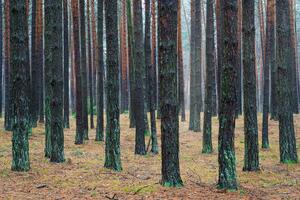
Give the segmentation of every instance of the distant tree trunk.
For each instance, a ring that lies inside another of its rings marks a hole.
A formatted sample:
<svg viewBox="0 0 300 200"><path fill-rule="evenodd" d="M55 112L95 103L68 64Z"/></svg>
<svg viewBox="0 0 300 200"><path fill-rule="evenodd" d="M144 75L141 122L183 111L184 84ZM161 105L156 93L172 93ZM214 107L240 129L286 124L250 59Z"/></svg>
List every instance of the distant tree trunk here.
<svg viewBox="0 0 300 200"><path fill-rule="evenodd" d="M49 71L51 75L49 78L49 82L46 82L51 85L45 87L49 87L50 91L49 103L50 109L50 130L51 148L50 161L58 163L64 162L64 151L63 110L63 44L63 34L62 36L63 24L62 18L63 10L63 5L61 0L45 0L45 52L46 56L45 62L45 66Z"/></svg>
<svg viewBox="0 0 300 200"><path fill-rule="evenodd" d="M2 74L3 66L3 52L2 54L3 48L3 41L4 37L3 32L3 4L1 0L0 5L0 20L1 18L0 23L0 46L1 50L0 57L0 65L1 63L0 68L0 117L2 117L2 112L3 108L2 110L3 103L2 105L3 98L3 94L2 90L3 91L2 87L3 83L2 85L2 80L3 72Z"/></svg>
<svg viewBox="0 0 300 200"><path fill-rule="evenodd" d="M242 23L243 17L242 0L238 0L238 25L237 38L238 42L237 61L237 88L236 95L237 99L236 116L237 117L242 114L242 73L242 65L243 67L242 58Z"/></svg>
<svg viewBox="0 0 300 200"><path fill-rule="evenodd" d="M84 131L82 105L82 87L81 80L80 59L80 43L79 16L79 0L72 0L72 8L73 28L73 34L74 40L73 38L74 50L74 72L76 79L75 78L76 90L76 131L75 144L83 144L84 138Z"/></svg>
<svg viewBox="0 0 300 200"><path fill-rule="evenodd" d="M276 120L278 120L278 106L279 100L277 95L278 95L277 91L278 77L278 71L276 61L276 53L275 51L274 57L270 57L270 60L274 62L273 66L272 64L271 67L271 100L270 107L271 115L271 119ZM273 30L270 31L276 31L276 10L275 6L276 4L274 1L274 5L270 15L272 15L269 17L273 20L269 22L271 23L270 25ZM275 32L273 37L271 34L269 39L268 37L269 42L275 45L276 43L276 35Z"/></svg>
<svg viewBox="0 0 300 200"><path fill-rule="evenodd" d="M156 52L156 19L155 15L156 11L155 12L156 7L155 0L147 0L146 3L145 10L146 8L146 23L145 28L147 28L146 33L145 44L146 68L148 75L148 79L147 81L149 85L148 95L147 96L149 99L149 104L151 127L151 137L152 145L151 152L155 154L159 153L158 152L157 136L156 125L156 112L155 114L156 106ZM152 50L151 47L151 34L150 30L151 26L151 14L152 16Z"/></svg>
<svg viewBox="0 0 300 200"><path fill-rule="evenodd" d="M205 100L204 116L203 135L203 144L202 153L210 153L213 151L212 142L212 104L213 86L213 81L215 78L215 70L214 72L215 60L214 49L215 45L214 36L215 36L214 31L214 14L213 5L214 1L212 0L208 0L207 2L207 6L206 11L207 9L206 21L207 19L206 26L206 77Z"/></svg>
<svg viewBox="0 0 300 200"><path fill-rule="evenodd" d="M118 38L119 34L118 33L118 0L105 0L105 17L106 33L107 55L107 60L106 58L107 66L107 79L106 83L107 93L107 119L106 134L105 157L105 167L116 171L120 171L122 170L120 154L120 126L119 121L120 117L119 104L119 65L118 44L119 46Z"/></svg>
<svg viewBox="0 0 300 200"><path fill-rule="evenodd" d="M190 25L191 29L190 46L190 113L189 130L194 130L194 126L195 114L194 109L195 111L195 104L194 106L195 96L195 92L193 92L195 89L195 40L196 36L195 31L195 0L191 0L191 27Z"/></svg>
<svg viewBox="0 0 300 200"><path fill-rule="evenodd" d="M97 30L98 35L98 45L97 52L98 56L97 77L97 118L96 137L96 141L104 141L104 118L103 114L104 106L104 101L103 97L104 91L103 83L104 71L104 62L103 35L103 28L104 16L103 10L104 2L103 0L99 0L97 5L98 13L98 22L97 20L98 26L97 25L98 31Z"/></svg>
<svg viewBox="0 0 300 200"><path fill-rule="evenodd" d="M136 122L136 133L135 150L135 154L145 155L145 132L146 130L144 118L145 107L144 98L144 82L143 75L145 67L143 46L143 31L142 4L141 0L133 0L133 7L134 31L135 47L135 58L137 58L135 64L135 90L133 98L134 98L135 108L136 108L134 113Z"/></svg>
<svg viewBox="0 0 300 200"><path fill-rule="evenodd" d="M10 0L10 33L13 33L10 38L10 49L11 61L10 59L12 85L11 86L11 96L13 104L12 123L13 130L12 145L12 171L27 171L30 169L28 136L30 131L29 103L30 93L30 71L28 33L28 23L27 19L28 15L25 1Z"/></svg>
<svg viewBox="0 0 300 200"><path fill-rule="evenodd" d="M217 38L217 67L216 71L217 89L217 94L218 102L217 100L218 106L218 113L220 112L221 100L221 78L222 60L222 37L223 25L221 22L222 18L220 17L223 16L223 11L221 8L221 0L216 0L216 20Z"/></svg>
<svg viewBox="0 0 300 200"><path fill-rule="evenodd" d="M40 123L44 123L44 49L43 42L44 44L43 37L43 1L41 0L37 0L36 27L37 31L36 32L36 49L35 47L36 53L36 63L37 67L38 87L38 92L39 98L38 96L39 102L38 100L39 107L38 105L39 111L38 109L39 115L39 121Z"/></svg>
<svg viewBox="0 0 300 200"><path fill-rule="evenodd" d="M89 102L90 120L90 128L93 129L94 129L94 113L93 106L94 108L93 90L93 79L92 62L92 58L91 39L91 24L90 20L91 16L90 11L90 0L87 0L87 22L87 43L88 61L88 71L89 81L88 79L89 87Z"/></svg>
<svg viewBox="0 0 300 200"><path fill-rule="evenodd" d="M193 101L190 103L194 104L194 109L190 112L194 112L194 116L193 129L194 132L200 132L201 130L201 119L202 99L202 69L202 60L201 62L202 54L202 46L202 27L201 22L202 24L201 13L201 1L199 0L195 0L195 58L194 69L195 67L194 73L195 75L193 76L194 80L194 90L191 91L191 93L195 93L194 96Z"/></svg>
<svg viewBox="0 0 300 200"><path fill-rule="evenodd" d="M269 114L269 110L270 104L269 106L270 86L270 69L272 69L276 66L275 59L275 52L276 54L275 45L275 0L268 0L267 3L267 18L266 43L265 47L266 63L264 67L264 88L263 93L264 91L263 107L262 138L262 148L267 149L269 148L268 127Z"/></svg>
<svg viewBox="0 0 300 200"><path fill-rule="evenodd" d="M127 32L126 25L127 27L126 12L126 0L122 0L122 7L121 26L120 28L121 32L121 39L120 43L121 47L121 59L122 57L121 63L122 69L121 73L122 77L121 92L121 108L122 112L124 112L128 110L128 100L129 96L128 92L128 57L127 38Z"/></svg>
<svg viewBox="0 0 300 200"><path fill-rule="evenodd" d="M79 0L79 4L80 8L79 7L80 13L80 60L81 64L80 65L81 69L82 99L82 116L84 131L84 139L87 140L89 139L88 134L88 108L87 99L88 95L87 76L87 70L86 51L86 19L85 14L86 14L85 10L86 6L85 0Z"/></svg>
<svg viewBox="0 0 300 200"><path fill-rule="evenodd" d="M255 171L259 170L259 157L258 134L257 115L256 94L255 55L255 5L254 1L250 0L243 0L242 4L243 8L242 32L243 40L243 64L244 68L243 72L244 76L243 82L244 90L244 120L245 146L244 171Z"/></svg>
<svg viewBox="0 0 300 200"><path fill-rule="evenodd" d="M95 107L97 102L96 91L96 83L98 60L98 49L97 32L95 10L95 1L93 0L91 2L91 20L92 38L92 60L93 82L93 91L94 105Z"/></svg>
<svg viewBox="0 0 300 200"><path fill-rule="evenodd" d="M292 75L290 80L291 80L292 91L293 97L292 95L293 101L292 108L294 113L297 114L299 113L298 103L299 95L299 90L297 82L298 82L297 68L296 55L296 38L295 21L294 2L294 0L289 0L290 12L290 18L291 36L290 40L291 38L292 55L291 59L292 63L291 74Z"/></svg>
<svg viewBox="0 0 300 200"><path fill-rule="evenodd" d="M179 162L179 123L178 110L179 101L178 103L177 68L177 21L178 15L177 11L178 7L178 1L160 0L162 1L158 1L159 32L159 54L160 76L160 102L161 110L162 152L162 178L161 183L163 186L174 187L179 187L183 185L180 175Z"/></svg>
<svg viewBox="0 0 300 200"><path fill-rule="evenodd" d="M178 0L178 48L177 46L178 56L177 60L178 66L178 83L179 81L178 87L179 95L178 93L180 106L181 114L181 120L183 123L186 119L185 112L185 103L184 84L184 75L183 56L182 37L182 29L181 10L181 0Z"/></svg>
<svg viewBox="0 0 300 200"><path fill-rule="evenodd" d="M130 109L129 113L130 117L130 128L134 128L136 123L135 122L135 107L134 98L135 78L135 74L134 76L135 69L134 46L134 37L132 19L132 9L131 0L127 0L126 4L127 16L127 29L128 33L127 37L128 43L128 48L129 68L129 75L130 95Z"/></svg>
<svg viewBox="0 0 300 200"><path fill-rule="evenodd" d="M5 45L4 49L5 57L5 73L4 71L5 77L5 117L4 122L5 126L5 130L10 131L12 131L12 107L11 94L10 96L11 90L11 86L10 71L11 73L10 66L10 1L8 0L6 1L5 2L5 10L4 8L5 14L5 33L4 31L5 37Z"/></svg>
<svg viewBox="0 0 300 200"><path fill-rule="evenodd" d="M30 87L31 85L30 94L31 92L30 101L30 113L31 123L32 127L36 127L37 125L39 107L39 103L38 76L38 68L39 66L35 63L37 62L36 37L37 27L36 29L37 15L37 0L32 0L31 4L32 8L31 33L31 71L30 78L31 76Z"/></svg>
<svg viewBox="0 0 300 200"><path fill-rule="evenodd" d="M294 63L291 58L293 53L291 41L292 34L291 31L291 26L289 18L291 10L290 9L289 2L287 1L276 0L276 40L277 44L276 49L276 61L278 72L278 95L279 131L280 157L280 161L283 163L294 163L298 162L294 125L293 118L293 99L289 98L296 94L292 94L291 80L290 82L291 77L289 72L293 66Z"/></svg>
<svg viewBox="0 0 300 200"><path fill-rule="evenodd" d="M69 29L68 10L68 0L63 0L63 29L64 27L63 38L64 42L63 45L64 65L63 69L64 75L64 127L66 128L70 128L69 117L69 72Z"/></svg>
<svg viewBox="0 0 300 200"><path fill-rule="evenodd" d="M220 0L220 9L221 13L220 18L220 24L222 37L220 50L221 56L221 85L220 92L221 90L219 120L219 135L218 140L219 152L218 156L219 168L219 176L218 187L224 189L237 189L236 172L236 162L234 146L235 115L236 99L237 64L236 55L238 47L237 40L237 27L238 11L237 0Z"/></svg>

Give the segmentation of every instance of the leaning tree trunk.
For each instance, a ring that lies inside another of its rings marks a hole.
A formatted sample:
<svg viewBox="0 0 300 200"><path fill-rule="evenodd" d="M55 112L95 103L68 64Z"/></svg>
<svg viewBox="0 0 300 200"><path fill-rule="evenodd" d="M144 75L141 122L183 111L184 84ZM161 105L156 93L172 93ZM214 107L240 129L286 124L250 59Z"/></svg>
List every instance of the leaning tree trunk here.
<svg viewBox="0 0 300 200"><path fill-rule="evenodd" d="M104 141L104 112L104 101L103 97L104 89L103 85L104 71L104 56L103 51L104 53L103 42L103 26L104 16L103 10L104 2L103 0L99 0L98 3L97 7L98 11L98 22L97 20L98 26L97 25L98 31L98 50L97 52L98 56L97 77L97 118L96 137L96 141Z"/></svg>
<svg viewBox="0 0 300 200"><path fill-rule="evenodd" d="M245 139L244 143L245 147L244 162L244 171L255 171L259 170L259 158L258 135L257 115L256 94L256 89L255 50L255 4L253 0L243 0L242 4L243 8L242 32L243 40L243 70L244 102L244 129Z"/></svg>
<svg viewBox="0 0 300 200"><path fill-rule="evenodd" d="M107 69L107 79L106 83L107 93L107 119L106 134L105 157L105 167L116 171L120 171L122 170L120 154L120 126L119 122L120 118L119 103L119 62L118 47L119 43L118 38L118 2L117 0L105 0L105 17L106 33L107 55L106 63Z"/></svg>
<svg viewBox="0 0 300 200"><path fill-rule="evenodd" d="M10 62L11 70L11 99L13 103L12 114L12 125L13 129L12 144L12 171L27 171L30 169L29 152L29 146L28 137L30 129L29 105L30 93L30 61L29 63L28 28L26 1L9 0L10 5L9 9L10 15L10 33L13 33L10 38L10 52L11 58Z"/></svg>
<svg viewBox="0 0 300 200"><path fill-rule="evenodd" d="M160 95L159 93L161 110L162 152L162 178L161 183L163 186L174 187L179 187L183 185L180 175L179 160L179 126L178 105L177 67L177 17L178 1L176 0L171 1L167 0L158 1L159 32L159 44L160 86Z"/></svg>
<svg viewBox="0 0 300 200"><path fill-rule="evenodd" d="M219 126L219 135L218 140L219 152L218 156L219 168L219 174L218 187L224 189L237 189L236 172L236 160L234 146L235 115L236 101L236 90L237 70L236 66L237 62L236 57L237 49L237 12L238 14L237 0L220 0L220 9L221 13L220 20L221 32L222 37L221 42L221 47L219 53L221 53L221 67L220 71L221 77L220 99Z"/></svg>
<svg viewBox="0 0 300 200"><path fill-rule="evenodd" d="M291 78L289 71L295 66L291 66L295 63L291 60L293 51L292 50L291 37L292 35L291 30L291 26L289 18L291 10L290 11L289 1L276 0L276 61L278 72L278 87L277 89L278 95L279 132L280 158L281 163L294 163L298 162L294 125L293 118L293 100L289 97L293 97L291 82Z"/></svg>

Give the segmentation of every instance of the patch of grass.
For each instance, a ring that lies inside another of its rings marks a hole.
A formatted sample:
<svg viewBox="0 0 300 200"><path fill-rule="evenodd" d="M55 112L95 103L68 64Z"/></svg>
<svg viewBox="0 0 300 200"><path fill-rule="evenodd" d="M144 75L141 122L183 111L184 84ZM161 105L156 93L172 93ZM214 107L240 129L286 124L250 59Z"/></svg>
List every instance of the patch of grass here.
<svg viewBox="0 0 300 200"><path fill-rule="evenodd" d="M6 178L4 177L9 177L9 174L10 170L8 169L4 169L0 170L0 177Z"/></svg>
<svg viewBox="0 0 300 200"><path fill-rule="evenodd" d="M76 148L76 149L72 151L71 155L77 157L84 157L84 151L83 153L80 149Z"/></svg>
<svg viewBox="0 0 300 200"><path fill-rule="evenodd" d="M127 193L140 194L149 194L155 192L157 190L157 186L155 185L131 185L129 186L123 187L122 190L123 191Z"/></svg>

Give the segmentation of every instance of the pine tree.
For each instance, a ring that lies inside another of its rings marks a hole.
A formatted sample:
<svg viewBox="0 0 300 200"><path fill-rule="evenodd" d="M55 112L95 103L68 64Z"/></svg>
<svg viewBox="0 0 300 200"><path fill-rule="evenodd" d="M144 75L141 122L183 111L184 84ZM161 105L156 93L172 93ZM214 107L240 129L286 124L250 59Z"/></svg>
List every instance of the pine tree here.
<svg viewBox="0 0 300 200"><path fill-rule="evenodd" d="M293 118L293 100L289 97L293 96L292 91L291 83L290 79L291 79L289 71L292 67L292 57L291 30L291 26L289 18L291 10L290 11L289 1L276 0L276 63L278 71L278 85L277 89L278 95L279 132L280 158L281 163L294 163L298 162L294 125Z"/></svg>
<svg viewBox="0 0 300 200"><path fill-rule="evenodd" d="M10 5L9 9L10 15L10 33L14 33L10 35L10 52L11 58L10 62L11 70L11 98L13 103L12 112L12 125L13 129L12 146L12 171L27 171L30 169L29 152L29 146L28 137L30 129L29 104L30 92L30 65L29 61L28 30L27 12L26 1L9 0Z"/></svg>
<svg viewBox="0 0 300 200"><path fill-rule="evenodd" d="M234 146L235 115L236 101L236 91L237 69L236 65L237 63L236 59L237 47L237 12L238 14L237 0L220 0L220 9L221 13L220 18L221 35L222 35L220 51L221 55L221 67L220 71L221 77L220 94L219 129L218 146L219 152L218 156L219 168L219 174L218 187L224 189L237 189L236 172L236 162Z"/></svg>
<svg viewBox="0 0 300 200"><path fill-rule="evenodd" d="M64 43L63 44L64 66L63 70L64 74L64 126L65 128L69 128L70 127L69 116L69 29L68 4L68 0L63 0L63 28L64 26L63 39Z"/></svg>
<svg viewBox="0 0 300 200"><path fill-rule="evenodd" d="M104 18L103 9L104 2L103 0L99 0L98 3L97 7L98 11L98 22L97 20L98 26L97 25L98 31L97 30L98 35L98 52L97 50L98 56L97 77L97 118L96 137L96 141L104 141L104 118L103 114L104 104L103 95L104 91L103 87L104 67L104 57L103 50L104 52L103 45L103 20L104 22L103 16Z"/></svg>
<svg viewBox="0 0 300 200"><path fill-rule="evenodd" d="M84 131L82 105L82 86L81 82L80 57L80 48L79 44L80 40L79 39L80 35L79 24L79 0L72 0L72 8L73 28L73 33L74 55L74 72L76 80L75 82L76 84L76 114L76 129L75 144L83 144L84 136Z"/></svg>
<svg viewBox="0 0 300 200"><path fill-rule="evenodd" d="M106 33L107 55L106 63L107 69L107 80L106 84L107 92L107 123L106 130L105 163L105 167L116 171L120 171L122 170L120 154L120 126L119 122L120 118L119 103L119 65L118 44L119 46L118 37L118 1L116 0L105 0L105 17Z"/></svg>
<svg viewBox="0 0 300 200"><path fill-rule="evenodd" d="M178 1L160 0L158 3L159 33L159 45L160 85L160 95L159 93L161 110L162 154L162 179L161 183L163 186L174 187L179 187L183 185L180 175L179 162L179 119L178 115L179 111L177 77L177 21L178 15L177 11L178 7Z"/></svg>
<svg viewBox="0 0 300 200"><path fill-rule="evenodd" d="M245 147L244 164L243 171L255 171L259 170L259 160L258 133L257 117L256 94L256 85L255 52L255 5L254 1L250 0L243 0L242 4L243 8L243 20L242 24L243 44L243 70L244 104L244 126L245 139L244 143Z"/></svg>
<svg viewBox="0 0 300 200"><path fill-rule="evenodd" d="M143 59L145 55L143 49L143 31L142 4L141 0L133 0L133 14L134 24L135 54L135 58L137 58L135 64L135 90L133 98L134 98L135 108L134 112L136 123L136 129L135 154L139 154L142 155L146 154L145 143L145 132L146 130L144 118L145 107L144 98L144 81L143 76L145 67L145 63Z"/></svg>
<svg viewBox="0 0 300 200"><path fill-rule="evenodd" d="M82 94L82 116L84 131L84 139L88 140L89 139L88 134L88 108L87 99L88 95L87 76L87 72L86 51L86 14L85 10L86 6L85 0L79 0L80 23L80 64L81 74Z"/></svg>
<svg viewBox="0 0 300 200"><path fill-rule="evenodd" d="M266 64L264 67L264 88L263 93L264 91L263 108L263 114L262 141L262 148L266 148L265 149L269 148L269 140L268 136L269 128L268 130L269 111L270 105L269 101L270 87L270 69L273 69L275 66L275 29L275 0L268 0L267 3L267 15L266 46L265 44L266 52Z"/></svg>
<svg viewBox="0 0 300 200"><path fill-rule="evenodd" d="M211 153L213 149L212 144L212 110L213 112L212 105L213 81L215 78L215 74L214 69L215 61L214 48L215 44L214 39L214 19L213 0L208 0L207 3L206 30L206 60L207 58L206 65L206 79L205 102L204 117L203 140L203 144L202 153Z"/></svg>
<svg viewBox="0 0 300 200"><path fill-rule="evenodd" d="M1 0L0 3L0 20L1 18L0 23L0 46L1 50L0 57L0 64L1 62L0 69L0 81L1 79L0 84L0 117L2 117L2 104L3 98L2 93L3 95L2 90L2 76L3 76L2 72L3 64L2 66L3 56L2 52L3 48L3 38L4 40L3 33L3 4Z"/></svg>

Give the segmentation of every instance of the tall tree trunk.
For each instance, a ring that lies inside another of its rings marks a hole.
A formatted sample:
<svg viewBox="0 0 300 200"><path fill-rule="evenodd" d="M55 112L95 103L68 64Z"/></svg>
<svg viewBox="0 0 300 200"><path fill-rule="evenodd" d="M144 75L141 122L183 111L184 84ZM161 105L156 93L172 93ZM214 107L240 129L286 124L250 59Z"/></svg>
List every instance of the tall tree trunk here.
<svg viewBox="0 0 300 200"><path fill-rule="evenodd" d="M128 33L127 37L128 43L128 48L129 68L129 75L130 95L130 112L129 110L130 118L130 128L134 128L136 123L135 120L135 107L134 98L135 92L134 94L135 84L135 74L134 76L135 69L134 46L134 37L132 19L132 9L131 0L127 0L126 4L127 16L127 27Z"/></svg>
<svg viewBox="0 0 300 200"><path fill-rule="evenodd" d="M294 63L291 58L293 58L293 53L291 41L293 40L289 39L292 37L290 20L289 19L291 10L290 9L289 2L287 1L276 0L276 61L278 72L278 89L277 87L278 95L279 131L280 158L281 163L285 163L298 162L294 125L293 118L293 99L289 98L294 95L296 95L291 92L293 91L290 79L292 78L289 72L293 66Z"/></svg>
<svg viewBox="0 0 300 200"><path fill-rule="evenodd" d="M219 126L219 135L218 140L219 152L218 156L219 168L219 177L218 184L219 188L230 189L237 189L236 172L236 160L234 146L235 115L236 102L236 98L237 64L236 55L238 47L237 40L237 18L238 11L237 0L220 0L220 9L221 13L220 18L221 35L222 35L220 51L221 55L221 67L220 71L221 77L220 99Z"/></svg>
<svg viewBox="0 0 300 200"><path fill-rule="evenodd" d="M126 25L127 27L126 12L126 0L122 0L122 7L121 26L120 28L121 32L121 39L120 43L121 47L121 59L122 57L121 64L122 68L121 73L122 76L121 81L122 81L121 86L121 108L122 112L124 112L128 110L128 100L129 96L128 92L128 57L127 38L127 32Z"/></svg>
<svg viewBox="0 0 300 200"><path fill-rule="evenodd" d="M244 77L243 81L244 91L244 123L245 145L244 166L243 171L255 171L259 170L259 157L258 136L257 113L256 97L256 93L255 56L255 4L253 0L243 0L242 4L243 12L242 28L243 44L243 71Z"/></svg>
<svg viewBox="0 0 300 200"><path fill-rule="evenodd" d="M242 68L243 64L242 59L242 23L243 17L242 0L238 0L238 25L237 38L238 42L237 61L237 88L236 95L237 101L236 114L236 118L237 116L242 114L242 73Z"/></svg>
<svg viewBox="0 0 300 200"><path fill-rule="evenodd" d="M12 144L12 171L27 171L30 169L28 136L30 131L29 103L30 93L30 70L28 34L28 16L26 4L26 1L9 0L10 5L9 9L10 17L10 33L13 33L10 38L10 52L11 58L10 62L11 70L11 98L13 103L12 114L13 119L12 122L13 131Z"/></svg>
<svg viewBox="0 0 300 200"><path fill-rule="evenodd" d="M142 4L141 0L133 0L133 14L134 24L135 54L135 58L137 58L135 64L135 83L134 102L136 106L135 112L136 128L135 154L145 155L145 132L146 130L144 118L145 107L144 98L145 97L144 92L144 74L145 64L144 60L143 39L143 27L142 8Z"/></svg>
<svg viewBox="0 0 300 200"><path fill-rule="evenodd" d="M84 131L84 139L88 140L89 139L88 134L88 106L87 101L88 93L87 78L87 74L86 45L86 14L85 10L86 6L85 0L79 0L79 4L80 8L79 7L80 13L80 60L81 74L82 94L82 116Z"/></svg>
<svg viewBox="0 0 300 200"><path fill-rule="evenodd" d="M76 129L75 144L83 144L84 138L84 132L83 117L82 106L83 108L82 99L82 84L81 80L80 59L80 31L79 22L80 24L79 17L79 0L72 0L72 10L73 26L73 30L74 58L74 69L76 89Z"/></svg>
<svg viewBox="0 0 300 200"><path fill-rule="evenodd" d="M69 117L69 71L70 67L69 62L69 27L68 8L68 0L63 0L63 28L64 26L63 39L64 42L63 45L64 65L63 69L64 75L64 127L66 128L70 128Z"/></svg>
<svg viewBox="0 0 300 200"><path fill-rule="evenodd" d="M10 1L8 0L6 1L5 2L5 10L4 8L5 14L5 45L4 49L5 57L5 73L4 71L5 77L5 118L4 120L5 130L10 131L12 131L12 103L10 95L11 91L11 86L10 71L11 73L10 66Z"/></svg>
<svg viewBox="0 0 300 200"><path fill-rule="evenodd" d="M97 30L98 35L98 45L97 49L98 49L97 53L98 55L97 76L97 120L96 137L96 141L104 141L104 118L103 114L104 106L104 101L103 97L104 91L103 83L104 73L104 56L103 51L104 53L103 42L103 29L104 15L103 10L104 2L103 0L99 0L98 3L97 7L98 11L98 22L97 20L98 26L97 25L98 31Z"/></svg>
<svg viewBox="0 0 300 200"><path fill-rule="evenodd" d="M118 0L105 0L105 17L106 33L107 55L106 63L107 69L107 78L106 82L107 94L107 119L106 134L105 157L105 167L116 171L120 171L122 170L120 154L120 126L119 122L120 118L119 103L119 65L118 44L119 46L118 38L119 34L118 33Z"/></svg>
<svg viewBox="0 0 300 200"><path fill-rule="evenodd" d="M262 148L267 149L269 148L269 139L268 134L269 130L268 127L270 100L269 102L270 90L270 69L273 69L275 66L275 52L276 54L275 47L275 0L268 0L267 3L267 18L266 43L265 48L266 48L265 52L266 58L266 63L264 67L264 88L263 93L264 91L263 108L263 112L262 133Z"/></svg>
<svg viewBox="0 0 300 200"><path fill-rule="evenodd" d="M183 56L182 37L182 29L181 10L181 0L178 0L178 47L177 51L178 56L177 60L178 68L178 83L179 81L178 87L179 95L178 93L180 106L181 114L181 120L183 123L186 119L185 112L185 103L184 84L184 75Z"/></svg>
<svg viewBox="0 0 300 200"><path fill-rule="evenodd" d="M50 122L50 136L51 144L50 161L58 163L64 162L64 151L63 110L63 44L63 36L62 32L63 28L62 25L63 21L63 5L61 0L45 0L45 59L45 66L49 71L51 75L46 83L51 85L49 86L45 86L50 88L49 102Z"/></svg>
<svg viewBox="0 0 300 200"><path fill-rule="evenodd" d="M180 175L179 162L179 128L178 105L177 66L177 21L178 15L177 11L178 7L178 1L162 0L158 2L159 34L159 48L160 82L160 102L161 110L162 152L162 179L161 183L163 186L174 187L179 187L183 185Z"/></svg>
<svg viewBox="0 0 300 200"><path fill-rule="evenodd" d="M44 47L43 42L44 44L43 37L43 0L37 0L36 27L37 31L36 32L36 49L35 47L36 53L36 62L37 68L38 86L37 91L38 89L38 96L39 102L38 100L39 107L38 105L39 111L38 109L39 115L39 121L40 123L44 123Z"/></svg>
<svg viewBox="0 0 300 200"><path fill-rule="evenodd" d="M88 60L88 70L89 82L88 80L89 86L89 102L90 120L90 128L93 129L94 129L94 111L93 106L94 108L93 90L93 76L92 65L92 61L91 36L91 22L90 17L91 19L90 8L90 0L87 0L87 42Z"/></svg>
<svg viewBox="0 0 300 200"><path fill-rule="evenodd" d="M206 11L207 9L206 21L207 19L206 26L206 61L206 77L205 100L204 117L203 134L203 144L202 153L210 153L213 151L212 142L212 105L213 86L213 81L215 78L215 73L214 69L215 63L215 58L214 51L215 45L214 36L215 38L214 29L214 12L213 5L214 1L212 0L208 0L207 2L207 6Z"/></svg>

